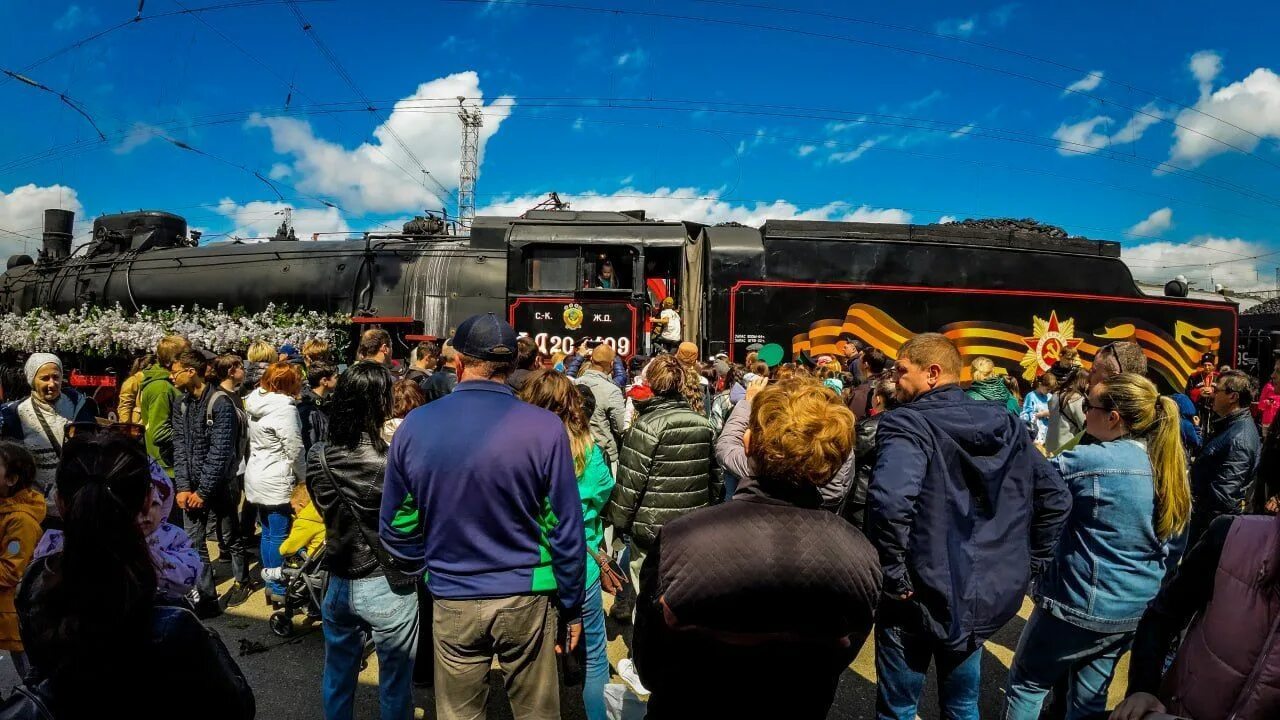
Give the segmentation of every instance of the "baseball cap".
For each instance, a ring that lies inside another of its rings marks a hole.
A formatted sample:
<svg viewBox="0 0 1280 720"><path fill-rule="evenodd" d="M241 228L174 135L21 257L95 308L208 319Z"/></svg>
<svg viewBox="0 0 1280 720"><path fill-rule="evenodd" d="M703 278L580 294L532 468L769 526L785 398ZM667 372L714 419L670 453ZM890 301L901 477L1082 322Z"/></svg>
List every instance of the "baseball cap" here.
<svg viewBox="0 0 1280 720"><path fill-rule="evenodd" d="M764 344L760 343L752 343L747 345L745 349L747 353L754 352L758 352L764 348Z"/></svg>
<svg viewBox="0 0 1280 720"><path fill-rule="evenodd" d="M511 325L490 312L469 317L458 326L450 343L458 353L481 360L492 361L514 361L517 351L517 335Z"/></svg>

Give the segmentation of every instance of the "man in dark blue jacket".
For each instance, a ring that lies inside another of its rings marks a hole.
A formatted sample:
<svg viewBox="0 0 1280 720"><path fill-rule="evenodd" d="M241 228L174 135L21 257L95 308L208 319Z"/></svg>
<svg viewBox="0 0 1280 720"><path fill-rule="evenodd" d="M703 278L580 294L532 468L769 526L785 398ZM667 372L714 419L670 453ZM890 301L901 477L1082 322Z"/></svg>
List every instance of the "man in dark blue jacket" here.
<svg viewBox="0 0 1280 720"><path fill-rule="evenodd" d="M240 459L240 437L245 428L232 394L205 381L207 362L199 353L189 349L180 353L169 369L173 385L181 394L174 400L170 418L174 435L175 502L184 512L185 528L204 565L194 593L195 610L202 618L215 616L221 612L206 540L210 521L217 523L230 555L234 583L226 598L227 606L241 605L250 595L247 550L238 519L237 505L240 493L235 481Z"/></svg>
<svg viewBox="0 0 1280 720"><path fill-rule="evenodd" d="M395 434L388 456L379 531L384 546L410 573L428 572L427 583L435 604L434 623L436 717L471 718L485 716L492 657L498 656L516 719L560 717L556 658L556 609L566 628L569 652L579 640L587 555L582 511L568 436L558 415L518 400L505 381L517 354L515 330L491 313L471 317L459 325L452 342L459 381L453 392L410 412Z"/></svg>
<svg viewBox="0 0 1280 720"><path fill-rule="evenodd" d="M1048 562L1070 508L1070 496L1062 480L1033 445L1021 421L999 405L971 400L958 385L963 361L954 344L941 334L925 333L905 342L893 366L901 406L880 416L877 436L878 454L869 489L867 535L878 550L884 575L884 599L881 603L876 631L877 715L881 718L914 718L930 660L936 662L942 714L950 718L977 718L982 644L1017 613L1031 578Z"/></svg>
<svg viewBox="0 0 1280 720"><path fill-rule="evenodd" d="M1222 515L1236 515L1244 512L1246 499L1253 484L1261 453L1261 441L1250 411L1256 395L1255 381L1243 372L1237 370L1220 374L1211 399L1212 412L1219 418L1191 468L1192 515L1186 548L1193 547L1214 519Z"/></svg>

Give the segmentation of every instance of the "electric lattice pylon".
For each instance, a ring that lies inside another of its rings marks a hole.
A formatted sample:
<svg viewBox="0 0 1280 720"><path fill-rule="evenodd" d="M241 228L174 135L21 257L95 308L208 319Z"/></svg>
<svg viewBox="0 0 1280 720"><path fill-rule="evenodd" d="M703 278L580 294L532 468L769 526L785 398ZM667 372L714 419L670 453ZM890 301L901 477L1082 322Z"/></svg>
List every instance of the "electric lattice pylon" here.
<svg viewBox="0 0 1280 720"><path fill-rule="evenodd" d="M460 162L460 178L458 194L458 208L459 224L465 228L470 228L475 215L475 188L478 170L478 156L479 132L484 120L478 107L468 108L463 105L465 97L458 97L459 109L458 116L462 123L462 150Z"/></svg>

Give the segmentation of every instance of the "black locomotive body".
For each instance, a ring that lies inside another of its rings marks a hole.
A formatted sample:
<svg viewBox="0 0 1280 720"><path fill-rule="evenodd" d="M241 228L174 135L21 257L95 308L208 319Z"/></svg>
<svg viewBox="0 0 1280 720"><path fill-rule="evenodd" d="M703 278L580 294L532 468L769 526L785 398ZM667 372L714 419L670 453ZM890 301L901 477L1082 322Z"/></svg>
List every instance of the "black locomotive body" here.
<svg viewBox="0 0 1280 720"><path fill-rule="evenodd" d="M1204 352L1216 352L1222 363L1235 363L1237 311L1232 301L1148 296L1136 287L1116 243L969 226L768 221L760 228L647 220L643 213L536 210L519 217L478 217L468 237L448 234L440 223L410 222L403 233L369 234L356 241L298 241L284 230L269 242L196 244L179 216L146 211L99 217L90 244L68 255L70 220L54 216L39 261L15 256L0 285L0 309L23 311L37 306L62 311L83 305L240 307L253 312L274 303L396 324L433 337L446 335L463 318L477 312L502 312L546 352L571 352L584 340L611 343L623 356L651 351L650 320L666 296L677 301L685 335L708 355L723 352L740 361L751 343L780 343L792 358L836 353L838 338L847 333L893 356L901 342L917 332L940 331L955 339L966 359L985 354L1013 374L1029 379L1046 370L1065 349L1074 348L1086 362L1107 342L1131 338L1144 346L1154 375L1170 388L1180 388Z"/></svg>

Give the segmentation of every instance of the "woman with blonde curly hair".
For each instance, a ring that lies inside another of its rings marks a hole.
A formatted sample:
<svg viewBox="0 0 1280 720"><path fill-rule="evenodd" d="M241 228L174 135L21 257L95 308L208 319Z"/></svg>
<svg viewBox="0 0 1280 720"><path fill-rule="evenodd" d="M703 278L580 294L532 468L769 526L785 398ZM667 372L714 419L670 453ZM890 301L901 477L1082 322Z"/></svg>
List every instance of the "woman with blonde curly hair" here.
<svg viewBox="0 0 1280 720"><path fill-rule="evenodd" d="M739 490L733 501L695 512L667 523L652 546L641 575L634 650L641 679L650 693L647 717L755 717L826 718L841 674L859 651L871 630L882 579L876 551L858 529L834 514L820 510L820 488L830 482L852 451L854 417L836 395L811 378L772 384L753 398L747 444L757 483Z"/></svg>
<svg viewBox="0 0 1280 720"><path fill-rule="evenodd" d="M1191 515L1191 497L1177 405L1170 397L1161 397L1153 382L1133 372L1112 376L1091 388L1084 402L1087 432L1101 442L1069 449L1051 460L1072 493L1072 511L1062 530L1055 557L1034 589L1035 608L1023 632L1010 670L1005 718L1038 718L1047 692L1060 680L1067 679L1067 718L1088 717L1106 710L1109 686L1120 657L1129 649L1145 610L1160 588L1171 561L1168 542L1186 530Z"/></svg>

